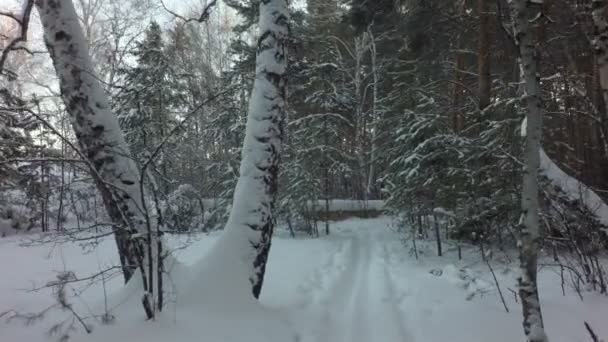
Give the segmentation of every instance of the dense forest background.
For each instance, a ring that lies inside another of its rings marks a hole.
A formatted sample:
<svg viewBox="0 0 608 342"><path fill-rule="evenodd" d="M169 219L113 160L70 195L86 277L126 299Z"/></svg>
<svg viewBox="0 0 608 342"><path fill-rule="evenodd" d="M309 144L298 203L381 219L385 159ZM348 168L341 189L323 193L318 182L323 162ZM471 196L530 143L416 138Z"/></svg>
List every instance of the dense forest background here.
<svg viewBox="0 0 608 342"><path fill-rule="evenodd" d="M520 211L522 137L522 86L509 9L504 1L417 1L351 2L310 0L292 10L287 137L280 174L278 217L292 228L319 235L318 219L328 218L325 199L385 200L385 210L416 223L422 235L433 212L450 218L448 237L489 244L513 245ZM256 6L250 2L231 0L216 8L203 3L191 13L209 9L205 21L190 20L166 6L156 7L144 1L80 1L77 7L99 78L103 83L139 166L155 155L147 171L167 231L219 230L226 221L238 172L247 111L254 73ZM75 147L68 119L53 78L48 70L48 55L38 49L35 38L31 45L3 56L0 167L0 213L3 235L33 230L52 231L95 229L106 220L87 168ZM594 28L591 1L544 1L535 24L544 109L543 149L546 155L570 175L604 196L608 183L606 169L608 152L606 108L599 81L598 58L594 51ZM590 208L546 182L542 192L544 237L549 245L573 248L583 255L595 255L603 244L602 224ZM6 45L14 31L8 20L3 22L3 41ZM175 15L161 26L155 19L167 10Z"/></svg>
<svg viewBox="0 0 608 342"><path fill-rule="evenodd" d="M518 277L526 335L534 340L535 321L542 327L536 280L538 251L554 260L563 274L566 268L577 291L584 286L601 293L608 292L602 262L608 242L608 46L607 3L599 0L490 1L484 0L310 0L289 4L290 19L283 1L210 0L191 6L147 0L74 0L80 26L69 23L73 10L63 2L26 0L20 16L0 10L0 236L40 232L58 239L92 239L114 234L126 282L137 272L143 273L144 307L150 320L162 308L164 267L171 255L165 250L162 235L248 228L235 243L250 243L242 250L252 250L250 279L255 299L260 295L273 228L277 222L293 234L330 235L332 222L345 212L357 216L391 215L406 241L421 239L434 239L440 257L445 240L460 245L477 246L484 260L519 247L522 275Z"/></svg>

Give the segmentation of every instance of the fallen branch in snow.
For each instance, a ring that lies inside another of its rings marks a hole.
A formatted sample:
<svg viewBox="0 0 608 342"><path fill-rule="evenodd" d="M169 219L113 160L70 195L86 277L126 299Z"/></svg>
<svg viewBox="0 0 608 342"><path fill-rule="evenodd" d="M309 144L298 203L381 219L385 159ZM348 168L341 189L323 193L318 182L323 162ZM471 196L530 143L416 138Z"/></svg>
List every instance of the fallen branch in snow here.
<svg viewBox="0 0 608 342"><path fill-rule="evenodd" d="M597 336L594 331L589 324L585 321L584 324L587 331L588 331L593 342L601 342Z"/></svg>
<svg viewBox="0 0 608 342"><path fill-rule="evenodd" d="M47 288L51 288L61 284L65 285L66 284L82 282L87 281L94 281L102 277L105 281L109 279L105 274L110 274L109 278L120 274L121 266L112 266L91 275L82 278L78 278L72 273L73 277L51 281L42 286L36 286L26 291L35 292ZM60 272L59 276L65 272ZM115 272L109 273L113 271Z"/></svg>
<svg viewBox="0 0 608 342"><path fill-rule="evenodd" d="M57 302L38 312L30 313L21 313L14 310L10 310L0 313L0 318L6 317L6 322L9 323L14 320L22 321L25 325L30 326L45 318L52 310L57 309L61 311L69 312L69 316L61 319L50 327L48 331L48 335L60 335L59 341L66 341L70 338L69 333L75 330L74 325L78 323L82 326L85 332L92 333L92 328L85 322L85 318L80 315L74 308L72 304L68 300L68 296L66 292L68 284L78 280L73 272L69 271L58 272L57 280L48 282L45 286L53 289L53 296Z"/></svg>
<svg viewBox="0 0 608 342"><path fill-rule="evenodd" d="M485 261L492 275L497 289L501 300L503 305L506 312L509 313L509 309L507 305L501 289L497 278L493 269L489 261L486 259Z"/></svg>
<svg viewBox="0 0 608 342"><path fill-rule="evenodd" d="M57 302L62 310L69 311L77 320L83 327L86 332L91 334L92 329L85 323L83 319L74 309L71 303L68 302L66 292L66 285L71 281L76 280L75 274L71 271L67 271L61 272L57 275L57 281L50 282L55 289L55 294Z"/></svg>

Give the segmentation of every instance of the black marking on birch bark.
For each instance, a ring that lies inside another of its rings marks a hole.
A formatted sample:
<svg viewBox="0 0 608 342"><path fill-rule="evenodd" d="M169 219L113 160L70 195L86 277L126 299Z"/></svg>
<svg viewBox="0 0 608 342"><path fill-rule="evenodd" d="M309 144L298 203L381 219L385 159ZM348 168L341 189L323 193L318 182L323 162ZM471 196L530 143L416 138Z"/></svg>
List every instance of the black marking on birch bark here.
<svg viewBox="0 0 608 342"><path fill-rule="evenodd" d="M66 41L71 39L71 36L64 31L63 30L59 30L61 31L56 32L54 36L54 39L57 41L66 40Z"/></svg>
<svg viewBox="0 0 608 342"><path fill-rule="evenodd" d="M269 137L260 136L256 136L255 138L257 142L264 144L268 143L269 142L271 138Z"/></svg>

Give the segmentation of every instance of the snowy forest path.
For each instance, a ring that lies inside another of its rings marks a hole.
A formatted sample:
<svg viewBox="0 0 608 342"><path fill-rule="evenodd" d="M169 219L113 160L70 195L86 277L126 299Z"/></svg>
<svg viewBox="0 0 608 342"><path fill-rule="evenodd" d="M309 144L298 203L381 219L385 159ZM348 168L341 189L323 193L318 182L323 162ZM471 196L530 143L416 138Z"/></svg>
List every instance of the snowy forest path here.
<svg viewBox="0 0 608 342"><path fill-rule="evenodd" d="M343 235L348 244L346 267L328 292L327 310L318 342L369 342L373 341L394 342L411 342L415 340L405 327L405 320L398 306L398 299L395 294L393 281L388 270L388 256L384 247L386 239L395 238L386 227L361 224Z"/></svg>

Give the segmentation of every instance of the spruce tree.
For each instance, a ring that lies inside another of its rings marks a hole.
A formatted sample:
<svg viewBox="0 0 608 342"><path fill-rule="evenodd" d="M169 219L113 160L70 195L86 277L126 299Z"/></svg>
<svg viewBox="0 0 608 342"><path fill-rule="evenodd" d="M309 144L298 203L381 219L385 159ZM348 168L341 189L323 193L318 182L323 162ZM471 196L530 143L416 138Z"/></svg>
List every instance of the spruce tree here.
<svg viewBox="0 0 608 342"><path fill-rule="evenodd" d="M177 122L176 113L184 103L183 85L178 80L173 65L167 55L162 31L158 23L152 21L146 31L144 39L137 44L132 54L137 59L134 67L123 70L124 85L123 90L116 96L114 104L127 140L130 145L134 155L139 162L144 162L167 136ZM164 146L155 160L152 168L160 177L165 191L169 190L168 183L170 172L175 163L172 159L171 154L164 152L172 147Z"/></svg>

